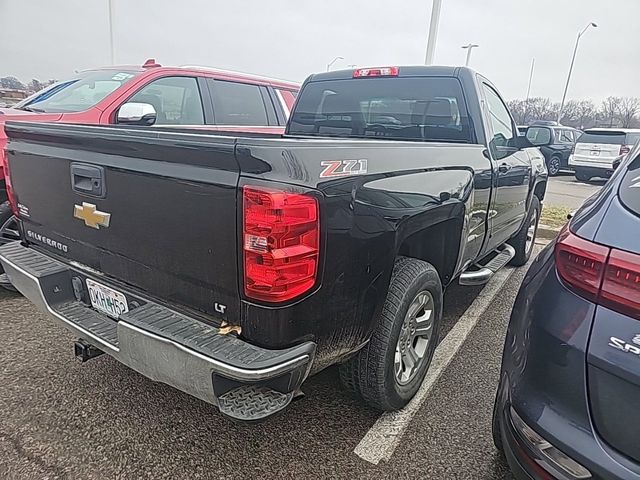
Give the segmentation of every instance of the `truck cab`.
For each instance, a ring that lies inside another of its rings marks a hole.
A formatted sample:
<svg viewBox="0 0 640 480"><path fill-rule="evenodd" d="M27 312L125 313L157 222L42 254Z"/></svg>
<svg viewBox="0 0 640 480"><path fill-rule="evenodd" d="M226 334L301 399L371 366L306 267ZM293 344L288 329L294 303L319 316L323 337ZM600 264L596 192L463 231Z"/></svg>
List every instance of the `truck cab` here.
<svg viewBox="0 0 640 480"><path fill-rule="evenodd" d="M11 203L19 220L21 238L0 248L0 260L16 288L78 337L77 357L83 361L104 352L150 378L167 383L219 407L223 414L237 421L258 421L281 411L297 396L306 377L338 364L344 386L365 403L380 410L396 410L406 405L419 389L437 345L445 288L454 281L467 285L483 285L504 265L524 266L532 253L547 174L525 151L532 145L518 134L514 120L495 86L472 69L452 67L377 67L316 74L305 80L283 135L120 125L90 126L9 122L5 127L9 140L5 162Z"/></svg>

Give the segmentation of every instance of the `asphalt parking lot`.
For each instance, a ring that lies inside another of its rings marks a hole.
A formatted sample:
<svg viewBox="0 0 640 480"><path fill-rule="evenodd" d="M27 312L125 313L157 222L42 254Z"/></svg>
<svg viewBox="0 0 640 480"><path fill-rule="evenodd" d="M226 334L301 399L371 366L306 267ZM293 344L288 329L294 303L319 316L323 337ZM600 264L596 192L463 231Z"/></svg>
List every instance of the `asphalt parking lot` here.
<svg viewBox="0 0 640 480"><path fill-rule="evenodd" d="M490 436L490 416L498 375L503 339L513 300L527 268L506 269L483 289L453 286L447 292L442 340L431 369L442 374L431 379L431 386L411 408L408 417L395 418L366 408L350 398L340 386L336 369L328 369L304 384L305 396L282 415L258 426L238 426L222 418L214 407L164 385L152 382L105 355L81 366L72 357L72 336L36 311L30 303L16 293L0 292L1 381L0 386L0 478L359 478L510 478L500 457L494 450Z"/></svg>
<svg viewBox="0 0 640 480"><path fill-rule="evenodd" d="M491 410L498 378L504 335L514 299L525 272L526 268L501 270L485 288L451 286L446 293L444 322L440 343L427 379L414 402L400 414L383 414L360 405L340 387L336 368L326 370L303 385L306 396L292 405L284 414L258 426L239 426L224 420L214 407L164 385L153 382L104 355L82 366L72 358L73 337L42 315L20 295L0 290L0 371L0 478L312 478L452 478L507 479L511 477L500 455L493 448L490 431ZM575 183L573 177L563 176L551 179L548 200L587 197L601 186Z"/></svg>
<svg viewBox="0 0 640 480"><path fill-rule="evenodd" d="M584 199L595 193L604 185L605 181L595 179L588 183L578 181L572 172L563 172L555 177L550 177L547 188L547 193L545 199L545 204L556 206L565 206L574 209L576 209L583 203Z"/></svg>

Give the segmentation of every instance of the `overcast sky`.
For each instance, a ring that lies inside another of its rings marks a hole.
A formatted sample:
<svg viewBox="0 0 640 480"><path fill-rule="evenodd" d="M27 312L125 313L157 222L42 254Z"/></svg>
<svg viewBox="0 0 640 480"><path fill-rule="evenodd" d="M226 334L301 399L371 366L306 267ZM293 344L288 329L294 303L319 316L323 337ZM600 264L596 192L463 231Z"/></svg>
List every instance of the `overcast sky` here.
<svg viewBox="0 0 640 480"><path fill-rule="evenodd" d="M141 63L151 56L164 65L200 64L302 81L309 73L325 70L327 63L337 56L345 57L334 64L335 69L348 66L423 64L432 0L328 0L311 2L299 0L225 1L199 0L113 0L114 5L115 63ZM537 59L531 94L560 100L577 32L592 20L600 26L583 35L568 97L600 100L609 95L640 96L640 54L636 29L631 27L640 17L640 0L444 0L435 57L436 64L462 65L466 57L461 45L471 42L481 46L473 52L471 65L494 82L507 98L525 97L531 59ZM109 64L108 0L0 0L0 76L13 75L24 81L49 78L64 79L75 70Z"/></svg>

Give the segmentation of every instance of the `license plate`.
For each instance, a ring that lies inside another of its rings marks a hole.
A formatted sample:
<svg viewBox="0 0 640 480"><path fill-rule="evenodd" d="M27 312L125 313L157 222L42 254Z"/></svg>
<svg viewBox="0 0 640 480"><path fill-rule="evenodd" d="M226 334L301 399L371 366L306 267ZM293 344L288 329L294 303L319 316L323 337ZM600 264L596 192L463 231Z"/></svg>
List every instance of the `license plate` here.
<svg viewBox="0 0 640 480"><path fill-rule="evenodd" d="M86 283L88 288L92 306L97 310L109 316L117 319L122 314L128 311L128 306L126 298L123 294L97 282L90 279L86 279Z"/></svg>

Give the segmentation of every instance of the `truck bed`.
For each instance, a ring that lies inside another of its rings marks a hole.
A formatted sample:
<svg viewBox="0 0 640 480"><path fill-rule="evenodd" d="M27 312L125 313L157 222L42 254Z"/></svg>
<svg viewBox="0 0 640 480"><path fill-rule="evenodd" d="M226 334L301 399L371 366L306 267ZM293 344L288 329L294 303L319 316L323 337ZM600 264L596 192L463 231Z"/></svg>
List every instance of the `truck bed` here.
<svg viewBox="0 0 640 480"><path fill-rule="evenodd" d="M447 222L466 214L471 241L464 244L463 258L475 258L482 247L491 183L491 166L480 145L373 140L285 138L269 135L227 135L215 132L8 122L6 129L10 138L8 149L13 183L20 207L25 244L121 289L180 310L215 326L223 322L241 325L244 336L259 345L280 348L308 339L319 341L321 352L348 352L367 335L376 306L375 291L385 291L393 261L386 252L397 248L395 234L409 235L433 222ZM316 192L320 200L321 242L320 268L316 286L299 300L274 306L244 297L242 285L242 187L246 184ZM86 180L71 177L75 166L94 168L101 176L102 195L77 189ZM76 209L85 205L110 215L108 227L91 225L73 215ZM327 177L327 162L340 162L366 159L365 170ZM460 239L452 239L449 254L457 257ZM440 213L422 218L419 213L434 210ZM344 327L344 314L356 319ZM407 222L407 211L417 214Z"/></svg>

